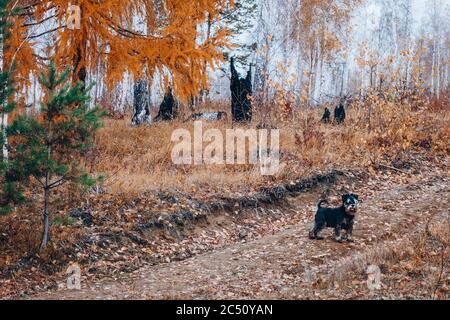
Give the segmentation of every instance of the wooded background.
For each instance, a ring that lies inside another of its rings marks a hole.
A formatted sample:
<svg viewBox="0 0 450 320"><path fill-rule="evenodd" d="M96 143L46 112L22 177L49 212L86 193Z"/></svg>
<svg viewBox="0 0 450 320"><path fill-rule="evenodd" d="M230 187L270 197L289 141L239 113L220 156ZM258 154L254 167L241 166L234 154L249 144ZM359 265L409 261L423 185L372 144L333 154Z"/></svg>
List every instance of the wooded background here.
<svg viewBox="0 0 450 320"><path fill-rule="evenodd" d="M92 92L92 103L108 105L113 113L131 112L137 101L147 101L155 114L169 85L173 86L175 96L187 105L200 104L205 100L229 100L229 65L222 58L236 57L238 69L242 74L251 64L255 71L253 81L255 100L261 109L264 104L277 99L300 106L321 104L343 96L366 96L370 91L396 87L396 93L423 89L436 96L449 93L450 17L449 1L439 0L234 0L183 1L135 0L122 1L111 0L96 2L79 0L72 3L81 8L81 30L72 30L66 27L67 0L44 1L17 0L10 3L21 10L21 14L15 18L11 38L2 51L2 64L5 69L15 60L17 66L16 79L20 89L17 93L21 100L19 114L28 106L28 112L38 112L41 92L37 79L38 69L53 59L59 67L73 68L73 79L97 83ZM144 99L135 96L140 83L146 87Z"/></svg>

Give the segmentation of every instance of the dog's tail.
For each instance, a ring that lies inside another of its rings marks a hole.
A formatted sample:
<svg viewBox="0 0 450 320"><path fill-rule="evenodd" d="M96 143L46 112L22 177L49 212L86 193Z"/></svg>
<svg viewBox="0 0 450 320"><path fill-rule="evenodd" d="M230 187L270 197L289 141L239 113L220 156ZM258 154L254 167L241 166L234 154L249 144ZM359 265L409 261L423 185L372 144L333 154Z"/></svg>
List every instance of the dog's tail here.
<svg viewBox="0 0 450 320"><path fill-rule="evenodd" d="M326 204L329 202L326 200L321 200L318 204L318 209L321 209L322 208L322 204Z"/></svg>

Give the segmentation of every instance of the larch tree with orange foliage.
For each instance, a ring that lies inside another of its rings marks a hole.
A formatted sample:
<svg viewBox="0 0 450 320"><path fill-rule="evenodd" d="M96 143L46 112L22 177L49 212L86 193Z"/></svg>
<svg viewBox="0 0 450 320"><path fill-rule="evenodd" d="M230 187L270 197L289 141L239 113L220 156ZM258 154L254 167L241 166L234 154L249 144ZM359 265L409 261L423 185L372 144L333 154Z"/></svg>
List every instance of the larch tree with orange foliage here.
<svg viewBox="0 0 450 320"><path fill-rule="evenodd" d="M146 78L149 82L156 76L160 77L165 86L171 86L180 98L185 101L206 85L207 78L205 72L207 65L213 66L222 59L220 48L226 46L228 31L224 29L218 30L204 41L199 41L198 26L212 19L217 19L223 7L233 0L105 0L101 1L75 0L70 3L78 9L71 12L67 0L53 0L41 1L17 0L22 13L15 23L14 35L10 40L12 49L7 57L15 56L21 62L17 71L17 79L21 87L27 88L40 66L53 59L58 69L71 67L73 82L84 81L101 67L105 83L110 89L123 78L124 74L129 73L136 79ZM79 11L79 25L66 23Z"/></svg>

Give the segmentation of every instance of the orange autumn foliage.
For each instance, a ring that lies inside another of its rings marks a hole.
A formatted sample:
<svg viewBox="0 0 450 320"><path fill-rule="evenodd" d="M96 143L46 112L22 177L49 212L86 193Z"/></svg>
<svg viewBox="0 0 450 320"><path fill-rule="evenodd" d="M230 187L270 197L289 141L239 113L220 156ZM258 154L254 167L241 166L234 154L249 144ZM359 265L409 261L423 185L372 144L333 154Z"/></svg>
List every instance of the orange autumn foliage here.
<svg viewBox="0 0 450 320"><path fill-rule="evenodd" d="M57 68L61 70L68 67L73 68L74 81L86 78L79 72L94 73L101 67L106 84L111 88L122 79L126 71L139 79L145 72L149 80L158 74L166 85L170 84L181 98L185 100L206 85L207 78L205 74L208 66L214 67L222 58L221 47L227 46L229 32L225 29L219 30L205 40L200 40L199 25L218 18L222 8L233 0L163 0L159 1L151 0L75 0L70 3L79 7L81 12L80 29L71 29L66 26L69 1L65 0L32 1L28 0L19 0L13 4L22 8L22 14L15 18L14 28L8 52L5 52L5 61L16 61L16 78L20 88L26 88L30 86L31 75L36 75L38 69L50 59L54 60ZM138 19L141 27L136 27Z"/></svg>

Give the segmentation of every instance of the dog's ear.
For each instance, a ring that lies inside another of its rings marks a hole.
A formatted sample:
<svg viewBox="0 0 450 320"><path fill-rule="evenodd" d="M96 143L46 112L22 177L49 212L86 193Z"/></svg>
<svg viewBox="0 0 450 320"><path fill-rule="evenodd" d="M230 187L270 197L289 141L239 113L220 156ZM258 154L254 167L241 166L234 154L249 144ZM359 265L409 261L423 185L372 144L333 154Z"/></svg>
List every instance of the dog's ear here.
<svg viewBox="0 0 450 320"><path fill-rule="evenodd" d="M346 194L342 196L342 200L344 204L345 203L349 196L350 195Z"/></svg>
<svg viewBox="0 0 450 320"><path fill-rule="evenodd" d="M353 194L353 196L358 202L359 200L359 196L355 194Z"/></svg>

